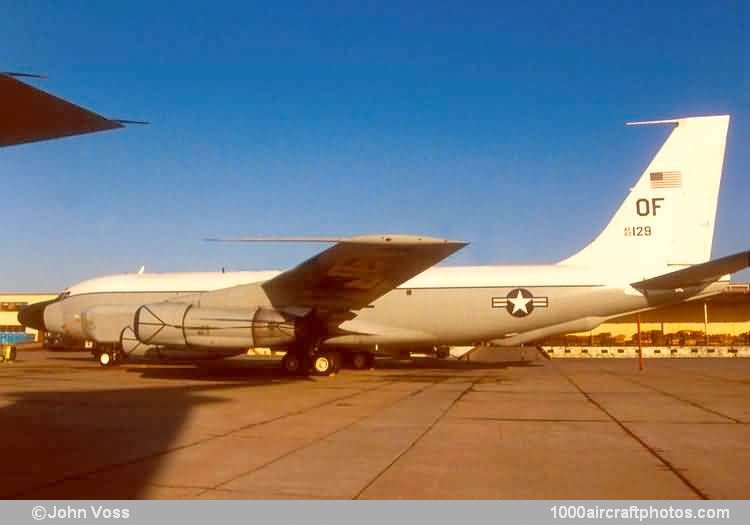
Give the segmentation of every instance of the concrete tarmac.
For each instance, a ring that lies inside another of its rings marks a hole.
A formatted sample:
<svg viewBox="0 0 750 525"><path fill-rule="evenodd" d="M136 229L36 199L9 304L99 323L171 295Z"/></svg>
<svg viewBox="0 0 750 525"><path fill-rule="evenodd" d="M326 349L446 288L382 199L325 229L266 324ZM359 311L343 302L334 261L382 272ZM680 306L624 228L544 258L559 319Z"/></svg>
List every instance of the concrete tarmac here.
<svg viewBox="0 0 750 525"><path fill-rule="evenodd" d="M84 353L20 352L18 362L0 364L0 498L197 498L476 499L721 498L746 499L750 496L746 476L750 469L750 359L648 360L642 373L633 359L547 361L528 354L529 362L470 363L424 360L412 364L382 362L374 371L344 371L330 378L288 378L268 364L239 359L197 367L160 364L129 364L104 370Z"/></svg>

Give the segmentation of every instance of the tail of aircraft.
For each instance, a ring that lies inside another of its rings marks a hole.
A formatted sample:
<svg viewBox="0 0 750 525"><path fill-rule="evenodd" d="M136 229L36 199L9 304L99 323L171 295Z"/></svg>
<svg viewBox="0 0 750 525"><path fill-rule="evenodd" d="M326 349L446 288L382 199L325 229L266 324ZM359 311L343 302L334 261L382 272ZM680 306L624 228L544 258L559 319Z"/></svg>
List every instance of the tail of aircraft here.
<svg viewBox="0 0 750 525"><path fill-rule="evenodd" d="M592 243L559 264L603 268L614 277L633 280L643 279L688 266L705 262L710 258L727 131L730 119L727 115L632 123L634 124L674 124L674 129L641 176L607 226Z"/></svg>

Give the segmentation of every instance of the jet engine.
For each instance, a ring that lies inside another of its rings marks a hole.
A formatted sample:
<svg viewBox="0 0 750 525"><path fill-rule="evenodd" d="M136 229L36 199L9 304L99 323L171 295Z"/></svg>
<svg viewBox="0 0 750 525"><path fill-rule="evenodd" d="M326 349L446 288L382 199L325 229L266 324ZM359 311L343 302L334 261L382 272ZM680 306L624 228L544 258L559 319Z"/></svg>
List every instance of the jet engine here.
<svg viewBox="0 0 750 525"><path fill-rule="evenodd" d="M211 309L196 307L190 304L164 302L145 305L138 308L134 317L133 332L138 340L148 345L172 347L190 347L236 349L287 345L295 340L296 322L273 309L264 308L244 309Z"/></svg>
<svg viewBox="0 0 750 525"><path fill-rule="evenodd" d="M210 360L220 359L243 353L246 349L228 349L181 347L171 347L157 346L143 343L137 339L131 327L126 327L122 332L120 340L122 353L129 358L134 357L147 360L189 361Z"/></svg>

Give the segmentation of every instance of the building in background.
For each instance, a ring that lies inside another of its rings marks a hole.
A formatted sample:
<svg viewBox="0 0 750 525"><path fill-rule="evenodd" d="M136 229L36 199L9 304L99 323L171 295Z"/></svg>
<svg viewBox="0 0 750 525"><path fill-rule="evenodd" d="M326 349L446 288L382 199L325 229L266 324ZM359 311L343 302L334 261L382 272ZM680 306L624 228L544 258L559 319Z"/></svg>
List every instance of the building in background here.
<svg viewBox="0 0 750 525"><path fill-rule="evenodd" d="M724 293L705 300L697 300L640 314L641 342L647 356L676 356L680 357L722 355L750 355L750 283L729 283ZM591 331L549 337L537 343L554 357L593 357L616 356L631 357L638 349L638 319L635 314L609 320Z"/></svg>
<svg viewBox="0 0 750 525"><path fill-rule="evenodd" d="M706 300L700 300L642 313L641 318L641 341L644 346L698 346L713 345L717 346L750 345L750 284L731 284L724 293ZM575 333L547 338L543 343L566 346L637 346L637 315L629 315L611 320L588 332Z"/></svg>
<svg viewBox="0 0 750 525"><path fill-rule="evenodd" d="M36 330L25 328L18 322L18 312L26 305L55 298L58 294L45 293L0 292L0 345L7 344L14 344L22 342L37 341L41 341L41 337Z"/></svg>

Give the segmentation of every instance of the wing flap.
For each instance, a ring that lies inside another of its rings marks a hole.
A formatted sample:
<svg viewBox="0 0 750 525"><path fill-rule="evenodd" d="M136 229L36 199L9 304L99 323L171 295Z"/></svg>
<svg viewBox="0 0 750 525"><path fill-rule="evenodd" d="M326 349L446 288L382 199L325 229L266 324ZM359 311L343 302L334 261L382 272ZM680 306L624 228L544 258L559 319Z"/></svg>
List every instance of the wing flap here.
<svg viewBox="0 0 750 525"><path fill-rule="evenodd" d="M733 273L750 266L750 250L703 263L631 284L635 288L641 291L650 290L671 290L704 285L716 281L725 275Z"/></svg>

